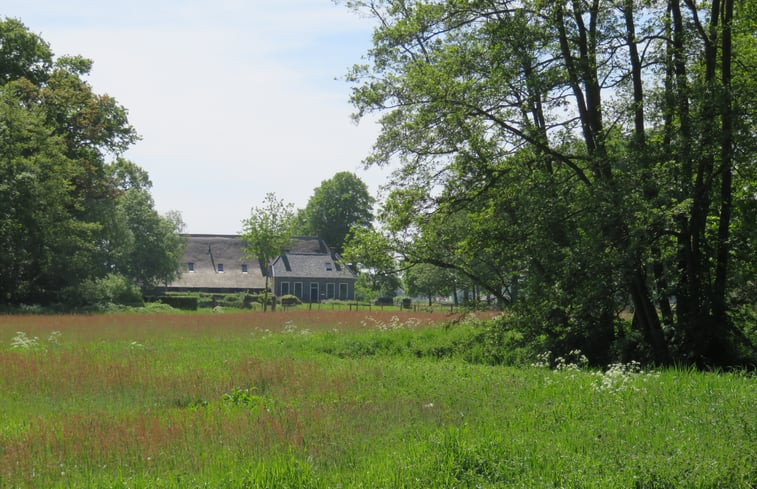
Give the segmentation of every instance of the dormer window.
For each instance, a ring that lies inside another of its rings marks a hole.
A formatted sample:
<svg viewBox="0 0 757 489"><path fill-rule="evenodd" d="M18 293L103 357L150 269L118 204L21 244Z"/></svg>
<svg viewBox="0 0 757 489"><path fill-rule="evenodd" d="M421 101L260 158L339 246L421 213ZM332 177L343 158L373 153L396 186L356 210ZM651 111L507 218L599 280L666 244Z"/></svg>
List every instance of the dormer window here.
<svg viewBox="0 0 757 489"><path fill-rule="evenodd" d="M248 273L248 268L247 264L242 264L242 273Z"/></svg>
<svg viewBox="0 0 757 489"><path fill-rule="evenodd" d="M331 262L326 262L325 265L325 267L327 271L331 271L333 270L333 266Z"/></svg>
<svg viewBox="0 0 757 489"><path fill-rule="evenodd" d="M223 273L224 271L224 265L222 263L218 263L217 268L218 273Z"/></svg>
<svg viewBox="0 0 757 489"><path fill-rule="evenodd" d="M190 262L186 265L188 265L188 271L190 272L194 272L194 263L192 262Z"/></svg>

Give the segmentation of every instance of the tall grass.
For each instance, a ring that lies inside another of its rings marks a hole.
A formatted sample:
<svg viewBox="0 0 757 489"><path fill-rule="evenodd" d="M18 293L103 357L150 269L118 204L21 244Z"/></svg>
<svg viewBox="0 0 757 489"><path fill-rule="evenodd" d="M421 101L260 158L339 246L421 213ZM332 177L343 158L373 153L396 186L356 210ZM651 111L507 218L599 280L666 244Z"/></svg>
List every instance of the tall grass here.
<svg viewBox="0 0 757 489"><path fill-rule="evenodd" d="M752 488L757 484L757 384L752 373L706 373L683 370L644 372L633 366L617 366L605 372L587 370L568 362L549 362L558 368L491 366L465 354L482 330L477 321L440 325L445 316L294 311L289 313L228 315L1 317L0 331L0 487L230 487L379 487Z"/></svg>

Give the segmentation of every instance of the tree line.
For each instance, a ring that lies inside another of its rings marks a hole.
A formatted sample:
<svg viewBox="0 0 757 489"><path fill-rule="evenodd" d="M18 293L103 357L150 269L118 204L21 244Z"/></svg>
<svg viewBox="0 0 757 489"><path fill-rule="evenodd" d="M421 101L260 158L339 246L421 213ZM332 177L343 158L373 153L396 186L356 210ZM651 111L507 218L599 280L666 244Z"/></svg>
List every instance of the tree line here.
<svg viewBox="0 0 757 489"><path fill-rule="evenodd" d="M304 209L298 211L270 194L242 225L252 256L274 257L292 234L320 235L360 271L364 293L392 294L404 279L406 290L431 295L471 291L471 300L489 299L508 312L500 327L559 355L579 348L597 365L628 357L659 364L680 363L715 366L755 363L757 272L757 82L752 74L757 70L757 6L745 0L575 0L554 2L493 0L349 0L345 5L375 18L378 24L365 62L349 71L356 120L370 113L380 113L381 132L365 165L394 165L376 216L366 185L351 173L341 172L319 186ZM0 213L0 303L85 303L103 289L150 288L169 281L176 273L182 249L180 215L161 216L155 211L146 172L120 156L139 137L116 99L94 93L84 79L93 64L82 57L55 57L47 44L15 19L0 21Z"/></svg>
<svg viewBox="0 0 757 489"><path fill-rule="evenodd" d="M179 213L160 216L154 207L148 174L136 164L120 157L138 138L137 132L129 123L126 109L110 96L95 93L85 79L93 62L80 56L55 57L49 45L17 19L0 19L0 250L0 304L16 306L23 304L64 305L68 307L81 307L104 301L141 302L141 291L166 283L176 275L183 248L179 233L183 226Z"/></svg>
<svg viewBox="0 0 757 489"><path fill-rule="evenodd" d="M140 138L128 121L127 110L112 97L95 93L85 79L91 69L93 61L77 56L56 57L48 44L17 19L0 19L0 250L0 306L39 305L71 309L114 303L140 305L144 293L154 293L174 279L180 270L184 245L182 216L175 211L161 217L155 209L150 191L152 184L146 170L120 156ZM320 236L340 253L351 228L370 227L373 219L372 208L374 202L365 184L351 172L339 172L316 188L306 207L297 211L269 193L262 206L253 208L250 217L242 223L252 256L268 264L294 234Z"/></svg>
<svg viewBox="0 0 757 489"><path fill-rule="evenodd" d="M511 312L507 325L558 353L580 349L598 364L629 355L660 364L682 363L715 366L754 361L757 217L757 86L754 75L757 65L757 5L744 0L577 0L548 2L525 0L357 0L343 3L377 20L367 61L349 71L357 120L369 113L380 113L381 132L366 165L393 165L396 169L380 212L381 230L363 233L355 244L369 258L371 249L388 247L403 264L426 264L472 281Z"/></svg>

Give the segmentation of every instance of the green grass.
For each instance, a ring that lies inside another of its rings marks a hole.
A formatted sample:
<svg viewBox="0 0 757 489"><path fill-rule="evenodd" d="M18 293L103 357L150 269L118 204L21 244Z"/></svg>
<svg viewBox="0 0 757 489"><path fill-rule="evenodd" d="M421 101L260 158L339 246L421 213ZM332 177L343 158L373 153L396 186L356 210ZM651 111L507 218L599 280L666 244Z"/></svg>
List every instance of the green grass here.
<svg viewBox="0 0 757 489"><path fill-rule="evenodd" d="M385 316L358 314L301 313L217 315L1 317L0 327L0 488L23 487L183 488L346 487L681 488L754 488L757 484L757 382L749 372L711 373L675 369L644 373L618 368L608 372L485 365L487 357L468 354L483 328L477 321L443 326L431 326L425 315ZM25 332L25 347L12 347L21 343L17 331Z"/></svg>

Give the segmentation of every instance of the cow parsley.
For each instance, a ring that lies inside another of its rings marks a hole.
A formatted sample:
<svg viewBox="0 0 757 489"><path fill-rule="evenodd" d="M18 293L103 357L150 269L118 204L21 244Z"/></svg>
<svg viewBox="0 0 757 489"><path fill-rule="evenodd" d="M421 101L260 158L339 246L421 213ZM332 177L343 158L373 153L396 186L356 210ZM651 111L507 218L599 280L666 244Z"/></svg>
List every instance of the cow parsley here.
<svg viewBox="0 0 757 489"><path fill-rule="evenodd" d="M16 332L16 336L11 340L11 348L14 349L32 350L40 348L39 338L35 336L36 337L30 337L24 332L18 331L20 332Z"/></svg>

